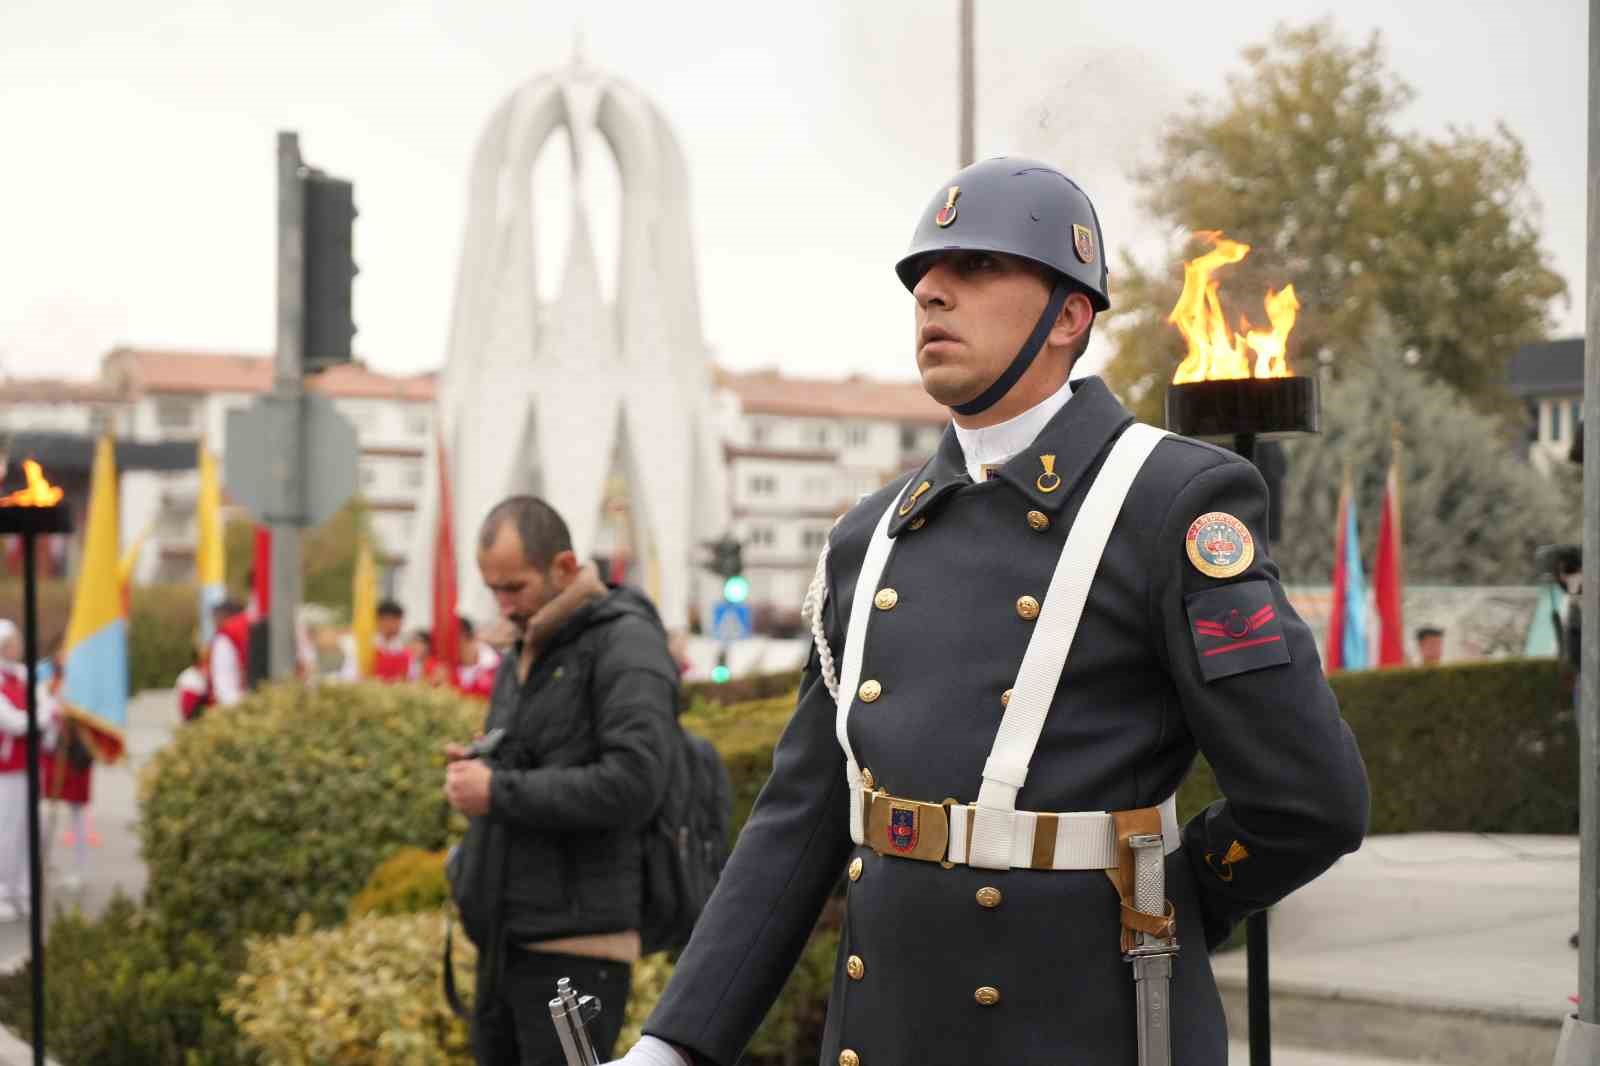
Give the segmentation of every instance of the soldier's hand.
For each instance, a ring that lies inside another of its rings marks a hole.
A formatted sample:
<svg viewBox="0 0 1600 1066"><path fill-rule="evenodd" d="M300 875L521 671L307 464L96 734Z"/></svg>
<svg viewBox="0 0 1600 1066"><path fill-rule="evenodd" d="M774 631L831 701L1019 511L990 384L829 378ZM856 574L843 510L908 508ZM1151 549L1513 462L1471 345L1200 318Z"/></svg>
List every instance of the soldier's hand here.
<svg viewBox="0 0 1600 1066"><path fill-rule="evenodd" d="M639 1042L620 1059L614 1060L604 1066L694 1066L688 1056L669 1043L652 1036L646 1035L641 1037Z"/></svg>
<svg viewBox="0 0 1600 1066"><path fill-rule="evenodd" d="M445 758L448 763L453 763L459 761L468 757L468 746L456 743L447 743L444 747Z"/></svg>

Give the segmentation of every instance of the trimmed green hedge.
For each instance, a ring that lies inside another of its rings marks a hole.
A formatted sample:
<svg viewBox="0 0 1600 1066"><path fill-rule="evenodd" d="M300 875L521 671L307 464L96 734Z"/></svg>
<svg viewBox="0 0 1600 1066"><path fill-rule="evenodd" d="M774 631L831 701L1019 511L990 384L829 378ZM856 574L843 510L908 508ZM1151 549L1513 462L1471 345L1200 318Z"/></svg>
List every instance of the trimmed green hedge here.
<svg viewBox="0 0 1600 1066"><path fill-rule="evenodd" d="M1554 659L1518 659L1423 668L1343 672L1329 679L1344 717L1355 734L1368 770L1372 799L1371 834L1414 832L1576 833L1578 828L1578 765L1571 673ZM1220 796L1210 769L1202 759L1179 792L1179 817L1186 819Z"/></svg>
<svg viewBox="0 0 1600 1066"><path fill-rule="evenodd" d="M333 683L310 689L293 684L266 687L224 712L212 713L178 731L146 768L141 784L140 842L149 873L146 902L170 924L234 944L247 935L289 932L303 913L321 927L345 920L350 902L382 860L404 845L441 851L460 816L450 816L442 794L444 742L471 737L481 723L482 705L430 686Z"/></svg>
<svg viewBox="0 0 1600 1066"><path fill-rule="evenodd" d="M681 686L681 701L684 708L697 709L704 704L724 707L783 697L792 702L802 676L802 671L787 671L778 673L747 676L720 683L706 681L687 683Z"/></svg>
<svg viewBox="0 0 1600 1066"><path fill-rule="evenodd" d="M1513 833L1575 833L1577 829L1577 742L1571 702L1572 674L1553 659L1518 659L1423 668L1344 672L1329 679L1343 715L1355 733L1367 766L1373 798L1371 833L1457 831ZM723 754L735 787L735 823L741 825L771 769L772 751L793 709L793 688L784 695L746 704L726 706L699 700L682 721L711 740ZM1186 819L1220 796L1210 769L1202 757L1178 793L1180 817ZM796 678L787 673L743 680L755 688Z"/></svg>
<svg viewBox="0 0 1600 1066"><path fill-rule="evenodd" d="M51 922L46 961L46 1048L52 1060L70 1066L113 1062L119 1066L229 1066L251 1061L240 1053L239 1034L232 1021L217 1010L220 998L233 986L235 967L207 936L194 932L180 933L118 894L98 918L91 920L76 911L58 913ZM15 971L0 976L0 1021L32 1043L31 962L26 960Z"/></svg>

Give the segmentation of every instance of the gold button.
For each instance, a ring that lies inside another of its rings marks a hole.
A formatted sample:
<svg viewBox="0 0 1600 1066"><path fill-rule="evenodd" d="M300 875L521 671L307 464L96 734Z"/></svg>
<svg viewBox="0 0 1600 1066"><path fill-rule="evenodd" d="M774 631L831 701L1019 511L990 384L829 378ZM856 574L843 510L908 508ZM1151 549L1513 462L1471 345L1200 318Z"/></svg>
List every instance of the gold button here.
<svg viewBox="0 0 1600 1066"><path fill-rule="evenodd" d="M898 592L892 588L885 588L878 591L874 598L874 605L879 609L885 611L891 610L898 604Z"/></svg>
<svg viewBox="0 0 1600 1066"><path fill-rule="evenodd" d="M1016 602L1016 609L1019 616L1026 621L1034 621L1040 613L1040 604L1033 596L1021 596Z"/></svg>
<svg viewBox="0 0 1600 1066"><path fill-rule="evenodd" d="M1008 707L1013 691L1012 689L1007 689L1002 693L1001 698L1002 708Z"/></svg>
<svg viewBox="0 0 1600 1066"><path fill-rule="evenodd" d="M875 778L869 768L862 767L862 779L863 787L869 791L873 790L876 786Z"/></svg>
<svg viewBox="0 0 1600 1066"><path fill-rule="evenodd" d="M882 695L882 685L877 680L868 680L861 685L858 693L861 700L867 703L875 702Z"/></svg>
<svg viewBox="0 0 1600 1066"><path fill-rule="evenodd" d="M847 973L851 980L859 981L863 979L865 972L864 962L859 956L851 955L847 961Z"/></svg>
<svg viewBox="0 0 1600 1066"><path fill-rule="evenodd" d="M1000 993L998 989L990 986L982 986L975 991L975 1000L981 1006L988 1007L996 1005L1000 1000Z"/></svg>
<svg viewBox="0 0 1600 1066"><path fill-rule="evenodd" d="M1027 513L1027 522L1030 528L1037 532L1043 532L1049 529L1050 523L1049 517L1042 512L1037 510L1032 510Z"/></svg>
<svg viewBox="0 0 1600 1066"><path fill-rule="evenodd" d="M997 888L986 886L978 890L976 894L977 904L986 909L995 909L1002 903L1002 893Z"/></svg>
<svg viewBox="0 0 1600 1066"><path fill-rule="evenodd" d="M855 857L850 863L848 869L848 877L850 881L855 882L859 880L862 874L864 867L864 861L859 857Z"/></svg>
<svg viewBox="0 0 1600 1066"><path fill-rule="evenodd" d="M838 1058L839 1066L860 1066L861 1061L859 1055L851 1049L843 1049Z"/></svg>
<svg viewBox="0 0 1600 1066"><path fill-rule="evenodd" d="M919 516L909 523L908 528L913 531L920 530L926 523L926 516Z"/></svg>

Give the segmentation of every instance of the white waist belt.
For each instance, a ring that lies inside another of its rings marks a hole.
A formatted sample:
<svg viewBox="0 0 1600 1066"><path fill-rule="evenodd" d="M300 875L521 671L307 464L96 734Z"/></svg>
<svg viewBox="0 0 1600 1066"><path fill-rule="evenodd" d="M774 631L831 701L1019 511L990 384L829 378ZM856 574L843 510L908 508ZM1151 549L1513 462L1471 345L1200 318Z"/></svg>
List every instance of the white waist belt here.
<svg viewBox="0 0 1600 1066"><path fill-rule="evenodd" d="M1011 813L1011 867L1060 870L1103 870L1117 868L1120 861L1113 815L1105 812L1042 814L1026 811L1015 811ZM955 864L967 864L973 807L969 805L950 806L950 835L948 861ZM1174 795L1159 805L1165 854L1171 854L1180 847L1181 837L1176 815L1176 803ZM1053 850L1048 843L1036 849L1036 838L1042 826L1049 833L1053 824Z"/></svg>

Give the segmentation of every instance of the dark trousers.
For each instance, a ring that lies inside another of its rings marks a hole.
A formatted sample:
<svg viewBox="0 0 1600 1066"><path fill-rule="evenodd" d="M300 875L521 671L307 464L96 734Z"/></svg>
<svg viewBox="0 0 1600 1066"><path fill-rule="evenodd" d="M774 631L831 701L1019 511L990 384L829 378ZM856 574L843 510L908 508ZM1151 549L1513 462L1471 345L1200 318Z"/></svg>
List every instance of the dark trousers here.
<svg viewBox="0 0 1600 1066"><path fill-rule="evenodd" d="M568 955L537 953L514 947L507 950L494 1004L480 1004L474 1012L471 1035L473 1052L478 1066L567 1066L548 1008L559 979L566 976L581 995L595 995L603 1005L600 1016L589 1024L589 1034L602 1063L610 1060L622 1026L631 982L631 966L626 963Z"/></svg>

